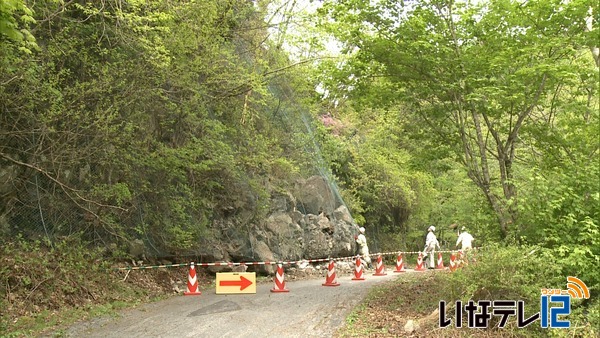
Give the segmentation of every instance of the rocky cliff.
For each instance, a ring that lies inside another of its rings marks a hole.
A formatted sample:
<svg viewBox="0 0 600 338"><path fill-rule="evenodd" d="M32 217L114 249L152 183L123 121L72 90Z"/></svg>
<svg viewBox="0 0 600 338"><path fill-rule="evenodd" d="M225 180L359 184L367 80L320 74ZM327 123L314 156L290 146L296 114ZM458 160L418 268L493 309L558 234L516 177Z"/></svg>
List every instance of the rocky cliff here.
<svg viewBox="0 0 600 338"><path fill-rule="evenodd" d="M304 180L298 181L292 191L275 193L271 197L271 207L267 217L258 221L253 220L248 210L231 210L228 214L233 215L214 221L211 235L204 240L199 249L200 259L205 262L218 261L243 262L311 259L354 255L356 248L354 237L358 232L358 227L353 221L348 209L336 197L326 179L320 176L314 176ZM260 271L273 274L274 266L260 266ZM224 268L214 268L219 270Z"/></svg>

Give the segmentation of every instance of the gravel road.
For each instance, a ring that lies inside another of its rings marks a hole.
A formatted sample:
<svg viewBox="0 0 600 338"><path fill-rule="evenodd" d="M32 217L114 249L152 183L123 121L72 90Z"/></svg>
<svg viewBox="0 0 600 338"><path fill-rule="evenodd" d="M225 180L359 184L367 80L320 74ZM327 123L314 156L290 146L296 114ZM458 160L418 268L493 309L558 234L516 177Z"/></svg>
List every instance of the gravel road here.
<svg viewBox="0 0 600 338"><path fill-rule="evenodd" d="M201 296L176 296L169 299L121 312L118 318L108 317L99 318L79 323L65 331L67 337L329 337L343 324L346 317L350 312L367 294L369 289L374 285L397 278L404 275L388 271L386 276L374 276L366 272L364 281L352 281L350 275L338 277L339 287L321 286L326 281L321 279L286 282L289 293L270 293L273 283L265 283L257 285L257 294L216 295L214 289L202 290Z"/></svg>

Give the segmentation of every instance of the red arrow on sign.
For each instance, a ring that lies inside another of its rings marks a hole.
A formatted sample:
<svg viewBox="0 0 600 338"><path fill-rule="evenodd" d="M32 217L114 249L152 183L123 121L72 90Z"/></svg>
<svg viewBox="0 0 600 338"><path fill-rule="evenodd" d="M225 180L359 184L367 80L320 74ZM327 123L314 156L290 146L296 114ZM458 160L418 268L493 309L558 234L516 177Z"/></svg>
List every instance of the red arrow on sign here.
<svg viewBox="0 0 600 338"><path fill-rule="evenodd" d="M244 290L244 289L253 284L252 281L249 280L243 276L240 276L240 280L234 281L219 281L219 285L222 286L240 286L240 291Z"/></svg>

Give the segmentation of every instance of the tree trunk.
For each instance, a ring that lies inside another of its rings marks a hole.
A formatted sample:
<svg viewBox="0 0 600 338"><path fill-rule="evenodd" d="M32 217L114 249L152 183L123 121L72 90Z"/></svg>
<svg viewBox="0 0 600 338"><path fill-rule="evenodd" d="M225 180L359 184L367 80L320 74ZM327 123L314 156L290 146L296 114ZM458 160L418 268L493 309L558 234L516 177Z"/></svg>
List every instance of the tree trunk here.
<svg viewBox="0 0 600 338"><path fill-rule="evenodd" d="M600 67L600 49L597 45L593 45L589 47L597 67ZM588 12L588 16L586 19L586 31L591 32L593 29L593 9L594 8L590 7Z"/></svg>

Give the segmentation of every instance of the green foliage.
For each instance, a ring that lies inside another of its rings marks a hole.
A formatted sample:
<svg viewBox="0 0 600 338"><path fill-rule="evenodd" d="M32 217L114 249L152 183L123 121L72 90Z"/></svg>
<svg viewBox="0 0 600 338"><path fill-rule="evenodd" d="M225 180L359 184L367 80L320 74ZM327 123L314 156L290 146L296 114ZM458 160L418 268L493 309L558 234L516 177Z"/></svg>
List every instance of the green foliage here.
<svg viewBox="0 0 600 338"><path fill-rule="evenodd" d="M515 235L519 218L518 175L521 164L514 160L528 150L520 136L526 129L548 124L545 114L564 113L561 108L571 102L570 110L585 105L597 90L597 83L589 81L598 73L591 60L586 44L587 36L585 22L590 4L583 2L529 1L525 4L507 0L495 0L484 3L467 3L449 1L412 3L353 1L330 1L320 9L320 24L345 45L346 56L342 61L324 68L328 72L322 78L328 92L335 99L348 97L361 106L380 106L405 112L414 127L409 129L415 142L426 139L427 144L437 149L422 148L438 156L448 150L462 166L473 183L480 189L494 213L503 237Z"/></svg>
<svg viewBox="0 0 600 338"><path fill-rule="evenodd" d="M23 0L5 0L0 3L0 46L6 49L8 44L3 40L7 39L16 45L21 52L30 53L38 47L36 41L29 28L31 24L35 24L34 13Z"/></svg>
<svg viewBox="0 0 600 338"><path fill-rule="evenodd" d="M534 175L531 186L533 191L525 208L529 226L524 231L524 241L537 243L553 250L554 254L561 262L560 266L563 274L577 275L582 279L590 281L592 285L600 283L600 272L595 268L600 262L600 227L598 223L599 209L599 199L598 194L595 190L595 184L589 185L598 175L598 166L593 166L586 170L565 173L565 168L553 168L551 177L539 173Z"/></svg>
<svg viewBox="0 0 600 338"><path fill-rule="evenodd" d="M495 216L489 207L484 197L458 164L447 159L438 162L443 162L438 166L451 168L441 172L434 180L434 191L431 198L438 203L431 203L423 219L422 224L430 223L435 225L438 230L438 239L443 248L454 249L458 230L464 226L476 239L475 246L483 246L491 242L498 242L501 238L501 234L495 223ZM419 232L419 241L418 250L422 248L423 232ZM451 224L456 224L455 229L449 228Z"/></svg>
<svg viewBox="0 0 600 338"><path fill-rule="evenodd" d="M380 140L400 140L387 143L383 152L362 143L374 170L363 164L355 170L367 179L355 181L368 210L376 205L376 197L386 192L376 189L376 183L393 186L400 173L390 169L381 158L391 159L390 153L409 153L408 160L388 163L406 176L406 163L411 164L410 169L428 173L432 187L417 205L422 212L411 215L407 224L414 224L403 235L410 243L422 241L424 224L434 223L440 230L438 236L452 248L455 234L448 235L445 225L453 223L468 227L475 235L477 245L499 241L539 246L546 257L552 255L555 276L577 275L593 286L598 284L599 242L599 188L600 164L597 160L599 127L598 68L588 48L598 44L588 39L598 34L598 6L588 1L526 1L496 0L472 3L445 1L411 3L392 1L328 1L319 11L319 25L343 43L344 58L321 65L325 99L338 100L360 112L359 132L380 136ZM537 271L522 268L516 280L497 283L506 287L542 278ZM372 120L381 123L385 132L379 133L368 124ZM402 241L402 236L390 230L394 242ZM585 24L589 18L593 24L590 32ZM388 120L380 117L395 111ZM515 290L526 296L528 290ZM381 208L385 217L391 212ZM382 179L386 172L394 174Z"/></svg>
<svg viewBox="0 0 600 338"><path fill-rule="evenodd" d="M386 250L411 248L415 238L409 235L411 227L424 228L423 216L429 208L428 203L433 193L431 177L423 172L414 168L412 156L408 153L404 138L399 131L403 128L404 124L396 120L397 111L391 110L364 108L359 112L354 110L354 106L339 105L334 111L335 117L339 118L338 127L332 129L319 128L323 152L334 175L344 189L343 193L344 199L349 207L355 220L366 228L372 250ZM422 239L419 232L419 247Z"/></svg>
<svg viewBox="0 0 600 338"><path fill-rule="evenodd" d="M475 256L478 263L472 264L449 275L450 298L466 300L471 299L477 300L484 299L522 299L531 306L539 306L540 288L562 288L566 283L566 276L562 276L560 269L557 265L558 261L554 259L539 247L529 246L511 246L489 245L485 249L477 250L471 257Z"/></svg>
<svg viewBox="0 0 600 338"><path fill-rule="evenodd" d="M278 179L285 180L289 178L299 174L299 167L294 163L284 158L276 158L271 164L270 168L271 176Z"/></svg>
<svg viewBox="0 0 600 338"><path fill-rule="evenodd" d="M575 93L557 92L553 100L554 113L561 115L554 123L537 125L526 130L527 134L532 136L532 152L530 169L521 173L524 178L520 184L523 195L521 204L523 241L538 244L553 250L554 254L560 261L563 274L576 275L594 285L600 283L600 275L595 267L600 263L600 196L600 187L598 179L600 175L600 164L594 158L600 146L597 135L600 131L598 100L591 97L583 101L577 93L582 92L592 93L597 92L598 81L592 80L595 76L590 74L584 81L572 84L571 87ZM542 152L543 156L538 156L538 152Z"/></svg>
<svg viewBox="0 0 600 338"><path fill-rule="evenodd" d="M536 246L512 246L490 245L475 253L477 263L471 264L447 276L444 289L448 300L460 299L464 303L470 299L477 300L488 300L511 299L524 301L527 315L539 312L541 289L546 288L566 289L567 276L575 276L582 279L593 291L597 281L588 278L584 271L569 271L569 262L563 258L556 255L556 251ZM572 313L569 317L572 327L577 327L582 336L591 337L596 336L599 322L598 312L594 305L597 300L592 300L586 304L580 300L572 300ZM537 325L532 325L526 329L527 334L542 334L548 331L541 331ZM551 335L562 336L559 330L552 330ZM509 325L516 331L524 329L517 329L515 325ZM591 316L582 315L591 310Z"/></svg>
<svg viewBox="0 0 600 338"><path fill-rule="evenodd" d="M14 27L21 20L29 24L41 49L33 56L18 54L20 41L0 40L3 47L0 56L0 106L3 116L0 132L0 166L14 175L14 189L2 194L0 215L6 216L9 231L19 229L20 223L31 236L28 228L43 224L45 235L51 238L77 233L99 245L125 247L134 239L143 240L152 255L192 253L207 234L212 221L223 216L225 209L247 210L259 219L268 209L269 191L287 187L289 175L300 175L311 165L303 152L298 135L301 122L297 112L306 109L295 100L296 96L309 96L312 91L299 71L295 74L284 51L271 47L264 21L265 14L251 3L235 1L183 1L175 3L108 0L101 3L42 1L29 4L21 1L1 2L0 23ZM32 196L21 201L27 208L44 210L45 220L30 216L24 218L14 206L17 196ZM269 175L273 176L272 186L260 183ZM289 83L293 83L301 95L290 93ZM73 210L67 223L64 219L65 210ZM35 187L35 194L23 193L30 187ZM288 118L282 122L282 110Z"/></svg>
<svg viewBox="0 0 600 338"><path fill-rule="evenodd" d="M291 67L294 61L281 49L292 32L284 28L270 41L265 17L269 2L224 1L123 1L82 2L9 0L0 2L0 176L11 185L0 184L0 227L3 232L23 232L31 238L81 237L99 246L110 247L114 256L127 256L126 246L140 240L154 256L194 254L213 233L213 221L226 217L244 217L246 222L263 220L269 210L270 193L286 191L299 176L332 172L355 219L366 226L373 250L421 249L426 225L437 224L442 244L452 247L455 237L447 224L467 225L479 245L505 239L542 247L538 252L555 263L554 276L577 275L593 286L598 284L600 199L598 181L598 69L588 52L597 42L598 24L586 32L585 21L591 5L597 18L598 8L587 1L526 1L498 0L468 4L461 2L329 1L320 10L319 25L309 28L321 37L330 32L339 40L346 56L321 60L316 68L308 61ZM516 296L534 297L530 281L550 277L539 271L538 254L529 257L535 268L516 266L521 249L498 248L499 271L517 273L496 286ZM323 45L312 35L293 37L311 58ZM311 117L329 113L340 122L332 128L319 127L313 135ZM484 265L463 272L479 280L493 268ZM23 273L22 284L30 288L37 282ZM55 286L66 293L74 291L69 283ZM5 250L34 250L23 243ZM72 264L87 259L73 254ZM10 273L0 265L0 275ZM283 16L292 15L286 5ZM247 229L233 229L241 235Z"/></svg>

